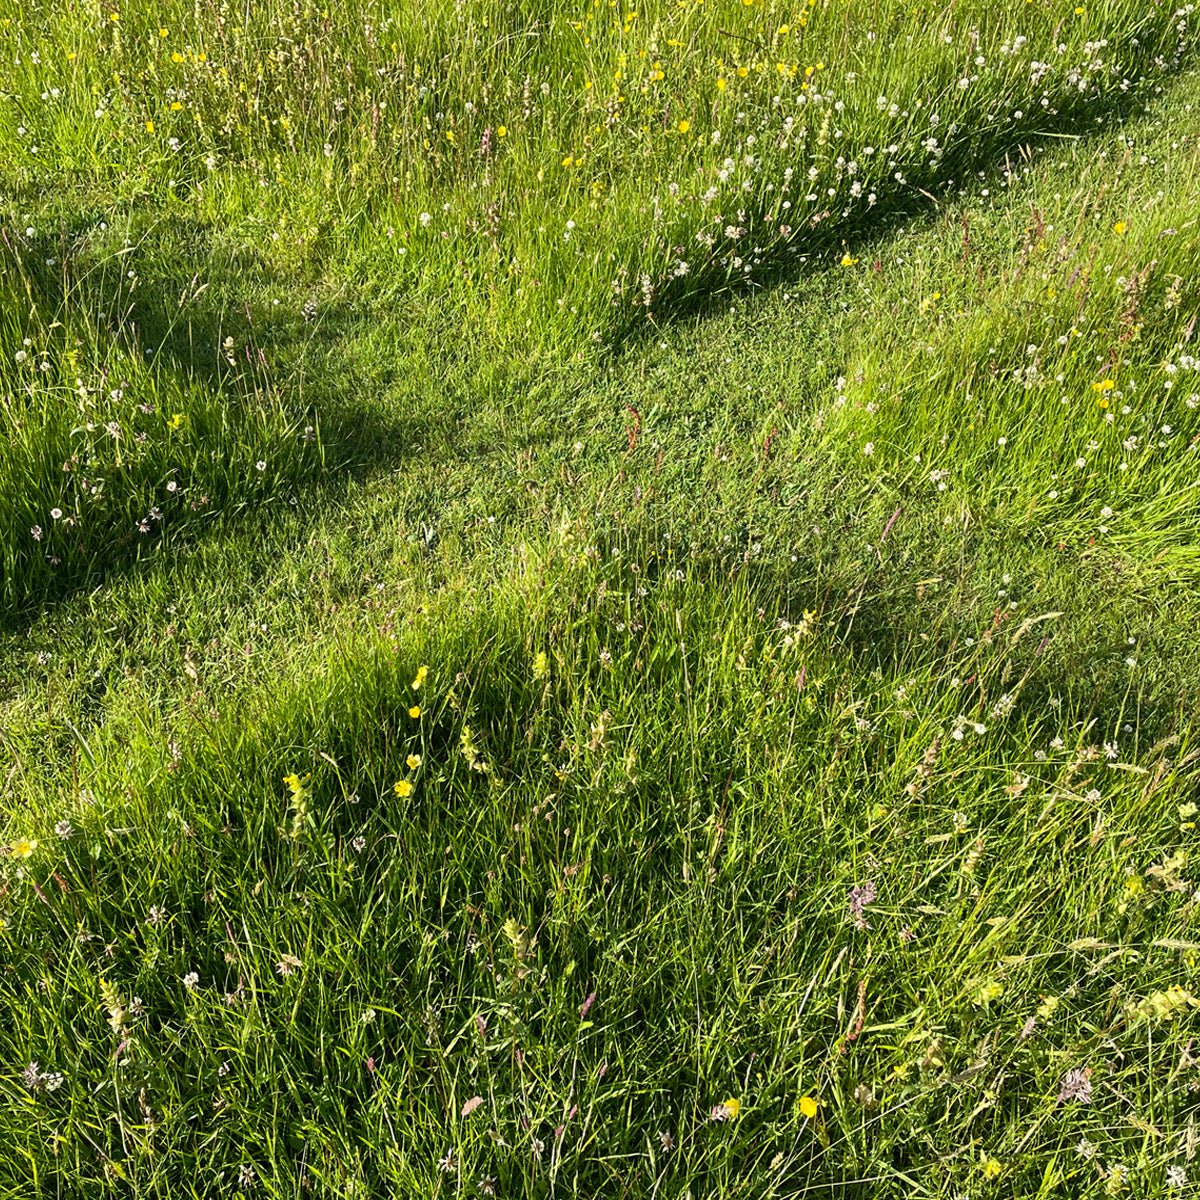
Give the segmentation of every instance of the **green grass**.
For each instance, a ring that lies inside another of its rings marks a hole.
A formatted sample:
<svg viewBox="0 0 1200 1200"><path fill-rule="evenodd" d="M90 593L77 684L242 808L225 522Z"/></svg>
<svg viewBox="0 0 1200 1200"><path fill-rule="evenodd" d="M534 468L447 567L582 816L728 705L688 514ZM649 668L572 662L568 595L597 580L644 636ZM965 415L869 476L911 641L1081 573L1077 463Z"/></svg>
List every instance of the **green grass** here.
<svg viewBox="0 0 1200 1200"><path fill-rule="evenodd" d="M951 1197L1178 1194L1195 1150L1196 884L1190 880L1200 782L1196 318L1197 104L1186 13L1145 5L674 5L668 6L374 5L357 20L295 6L83 10L49 2L0 11L0 606L0 940L0 1196L342 1196Z"/></svg>

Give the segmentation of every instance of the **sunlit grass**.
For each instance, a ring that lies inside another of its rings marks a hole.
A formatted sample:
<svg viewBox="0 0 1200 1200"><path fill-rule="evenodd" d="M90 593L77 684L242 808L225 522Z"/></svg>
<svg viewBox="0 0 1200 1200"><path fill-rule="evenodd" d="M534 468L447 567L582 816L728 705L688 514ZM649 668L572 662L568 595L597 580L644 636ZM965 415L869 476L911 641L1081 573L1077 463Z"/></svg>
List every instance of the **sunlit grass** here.
<svg viewBox="0 0 1200 1200"><path fill-rule="evenodd" d="M290 5L76 9L51 1L0 14L0 603L0 897L1 1196L955 1196L1177 1194L1194 1171L1197 973L1191 857L1198 803L1197 693L1196 79L1185 58L1191 13L1142 5L665 4L374 5L350 15Z"/></svg>

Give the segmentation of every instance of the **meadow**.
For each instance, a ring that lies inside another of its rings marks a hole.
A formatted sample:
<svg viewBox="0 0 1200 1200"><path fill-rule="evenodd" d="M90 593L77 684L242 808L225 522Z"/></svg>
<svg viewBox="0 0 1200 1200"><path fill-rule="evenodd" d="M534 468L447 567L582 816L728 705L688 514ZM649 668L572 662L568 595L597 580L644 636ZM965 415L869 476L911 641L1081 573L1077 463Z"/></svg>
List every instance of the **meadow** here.
<svg viewBox="0 0 1200 1200"><path fill-rule="evenodd" d="M922 1197L1189 1196L1200 1178L1196 828L1200 811L1200 225L1200 88L1192 4L854 0L474 0L119 4L0 2L0 1197Z"/></svg>

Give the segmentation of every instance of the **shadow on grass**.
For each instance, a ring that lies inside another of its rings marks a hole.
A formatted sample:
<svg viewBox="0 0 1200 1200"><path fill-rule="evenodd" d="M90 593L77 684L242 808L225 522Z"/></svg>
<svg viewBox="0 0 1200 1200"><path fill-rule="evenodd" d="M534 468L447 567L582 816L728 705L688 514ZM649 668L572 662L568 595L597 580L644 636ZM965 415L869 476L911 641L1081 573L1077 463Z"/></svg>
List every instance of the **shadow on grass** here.
<svg viewBox="0 0 1200 1200"><path fill-rule="evenodd" d="M481 373L468 340L428 326L428 312L414 299L411 325L397 313L383 336L395 339L360 375L344 346L378 325L378 315L341 297L310 296L304 307L262 255L223 240L218 230L198 222L158 222L149 214L131 255L89 250L98 215L82 213L55 235L36 242L26 260L27 277L46 312L61 312L68 303L81 307L102 340L123 342L181 388L199 385L234 406L244 401L230 381L226 338L244 367L283 397L288 407L318 425L326 452L319 467L291 480L292 501L317 494L335 500L358 482L412 462L428 473L509 451L516 454L550 440L553 427L511 429L505 423L464 437L461 423L479 407ZM886 189L866 218L850 228L833 218L813 228L803 244L769 248L754 286L767 287L805 280L817 288L834 268L825 253L852 240L856 253L869 254L891 236L897 223L928 213L936 203L922 185L994 164L1025 141L1048 134L1082 136L1095 109L1082 106L1056 116L1053 131L1031 121L979 142L964 141L936 169L913 170L908 190ZM32 610L137 567L145 545L126 539L58 574L48 590L30 593L18 609L0 615L0 626L24 622ZM733 293L714 269L689 281L690 292L665 297L659 316L671 321L706 318ZM253 529L252 515L232 490L214 498L213 513L191 527L182 545L216 527ZM488 400L504 389L526 406L536 387L536 366L493 364ZM655 332L640 315L620 331L619 353L636 353ZM128 273L142 261L172 264L167 272L128 284ZM1143 98L1122 93L1108 110L1113 120L1126 120ZM277 288L291 301L280 307L270 295ZM160 545L152 552L173 554L173 547Z"/></svg>
<svg viewBox="0 0 1200 1200"><path fill-rule="evenodd" d="M438 402L436 378L425 380L428 403L384 406L364 397L353 376L329 367L336 348L357 329L362 317L336 297L280 319L267 299L276 280L265 261L245 249L223 255L207 227L173 221L168 232L156 226L148 236L170 239L146 260L172 263L169 273L129 282L131 256L89 251L93 220L81 214L74 224L10 257L44 330L52 330L57 322L91 360L104 388L111 361L145 361L148 380L163 406L203 395L208 418L201 439L262 435L279 441L272 499L298 505L311 494L339 494L386 463L403 462L429 435L429 424ZM80 464L82 469L114 475L116 497L90 515L87 542L65 540L46 570L21 569L19 554L9 589L12 599L0 614L0 628L20 627L48 605L97 586L153 557L172 556L216 532L238 530L252 538L265 503L260 489L245 486L232 466L189 453L187 460L153 457L122 465ZM167 479L179 473L184 495L190 482L203 497L202 510L180 508L170 533L138 534L131 506L153 503ZM56 474L61 430L32 453L57 456L44 470ZM294 440L319 439L320 453L289 451Z"/></svg>
<svg viewBox="0 0 1200 1200"><path fill-rule="evenodd" d="M888 178L876 189L876 203L844 218L830 212L810 224L802 236L780 237L773 229L769 215L771 206L755 196L743 210L747 244L758 238L754 257L762 261L748 278L729 265L737 250L693 269L683 280L669 275L657 281L659 300L650 320L645 310L631 309L619 317L611 341L619 354L637 351L661 333L661 325L689 317L706 316L737 299L779 286L795 285L817 273L834 269L835 254L848 253L854 257L871 255L900 225L941 210L941 195L955 195L960 188L981 186L980 172L993 175L1012 168L1023 160L1030 163L1032 151L1053 147L1060 139L1089 140L1115 123L1133 122L1146 113L1147 92L1133 89L1112 96L1103 113L1109 124L1097 127L1097 109L1081 99L1051 115L1042 112L974 136L964 136L935 164L900 164L906 183L898 185Z"/></svg>

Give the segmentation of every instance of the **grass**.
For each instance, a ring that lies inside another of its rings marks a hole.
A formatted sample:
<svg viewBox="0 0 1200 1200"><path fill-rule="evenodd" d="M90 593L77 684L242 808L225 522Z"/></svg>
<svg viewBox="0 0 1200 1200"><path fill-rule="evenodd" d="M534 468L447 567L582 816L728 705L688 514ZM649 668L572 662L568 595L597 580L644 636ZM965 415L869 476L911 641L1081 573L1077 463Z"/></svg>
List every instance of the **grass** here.
<svg viewBox="0 0 1200 1200"><path fill-rule="evenodd" d="M1195 1111L1197 717L1196 104L1187 12L1150 6L648 5L370 7L356 20L294 6L79 10L52 1L0 13L0 168L5 184L0 261L0 763L3 767L0 1196L933 1196L1174 1194L1192 1187Z"/></svg>

